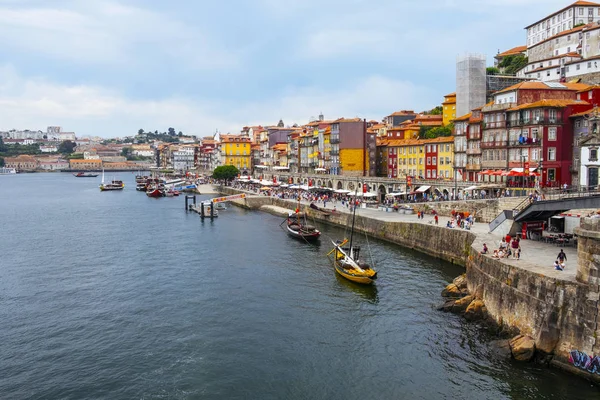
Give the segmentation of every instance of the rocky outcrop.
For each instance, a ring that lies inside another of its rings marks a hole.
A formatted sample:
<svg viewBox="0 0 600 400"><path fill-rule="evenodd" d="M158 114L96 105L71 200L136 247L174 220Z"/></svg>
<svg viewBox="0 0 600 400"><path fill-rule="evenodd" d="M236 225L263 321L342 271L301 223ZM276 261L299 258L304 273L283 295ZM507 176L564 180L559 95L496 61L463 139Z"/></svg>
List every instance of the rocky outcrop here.
<svg viewBox="0 0 600 400"><path fill-rule="evenodd" d="M509 343L511 350L512 355L515 360L522 361L529 361L534 357L536 347L535 342L532 337L522 335L518 335L510 340Z"/></svg>
<svg viewBox="0 0 600 400"><path fill-rule="evenodd" d="M451 312L459 314L463 314L473 300L472 296L469 295L455 301L451 309Z"/></svg>
<svg viewBox="0 0 600 400"><path fill-rule="evenodd" d="M487 311L483 300L479 299L474 299L468 306L466 310L464 315L466 319L471 321L480 320L487 316Z"/></svg>

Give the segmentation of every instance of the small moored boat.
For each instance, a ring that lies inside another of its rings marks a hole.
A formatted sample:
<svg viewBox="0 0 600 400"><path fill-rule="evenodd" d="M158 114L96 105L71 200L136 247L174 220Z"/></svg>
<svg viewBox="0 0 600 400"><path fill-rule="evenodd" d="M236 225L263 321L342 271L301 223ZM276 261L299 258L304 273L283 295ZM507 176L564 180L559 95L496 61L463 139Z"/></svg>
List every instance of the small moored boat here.
<svg viewBox="0 0 600 400"><path fill-rule="evenodd" d="M306 218L306 214L299 212L290 213L286 221L286 225L287 231L290 236L308 241L312 241L316 240L320 237L321 233L316 227L307 223Z"/></svg>
<svg viewBox="0 0 600 400"><path fill-rule="evenodd" d="M73 174L74 176L79 178L84 177L98 177L99 174L95 174L90 172L80 172L76 174Z"/></svg>

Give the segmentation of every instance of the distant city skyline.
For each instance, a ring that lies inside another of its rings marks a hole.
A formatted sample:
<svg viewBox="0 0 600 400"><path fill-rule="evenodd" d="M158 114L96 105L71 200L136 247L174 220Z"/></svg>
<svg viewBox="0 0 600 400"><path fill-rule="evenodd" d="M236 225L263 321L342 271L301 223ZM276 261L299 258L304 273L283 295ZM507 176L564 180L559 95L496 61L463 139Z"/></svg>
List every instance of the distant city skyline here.
<svg viewBox="0 0 600 400"><path fill-rule="evenodd" d="M0 64L0 130L21 129L41 130L57 124L81 136L121 137L135 135L138 129L166 131L170 126L188 135L209 136L216 131L236 133L243 125L276 124L282 118L286 125L301 124L322 111L326 118L358 117L378 120L398 109L427 110L441 104L444 95L455 90L455 57L468 52L487 54L487 64L492 66L495 53L527 43L524 27L573 2L568 1L512 0L501 2L465 0L438 0L427 4L410 1L291 1L259 0L251 3L235 1L225 3L181 1L168 2L132 0L115 1L37 0L0 0L0 49L4 57Z"/></svg>

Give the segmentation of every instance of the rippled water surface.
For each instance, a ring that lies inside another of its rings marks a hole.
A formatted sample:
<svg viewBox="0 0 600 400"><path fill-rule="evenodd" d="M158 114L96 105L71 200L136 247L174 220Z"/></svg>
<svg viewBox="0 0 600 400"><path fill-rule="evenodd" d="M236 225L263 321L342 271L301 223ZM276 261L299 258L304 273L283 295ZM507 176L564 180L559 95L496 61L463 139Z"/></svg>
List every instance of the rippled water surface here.
<svg viewBox="0 0 600 400"><path fill-rule="evenodd" d="M486 344L492 339L461 318L436 311L442 287L462 271L457 267L386 243L370 240L370 246L380 274L376 287L359 287L336 276L324 255L330 250L325 237L321 246L310 246L288 237L280 227L281 217L229 207L212 223L184 211L184 198L151 199L135 191L134 174L118 174L127 183L124 192L99 192L99 178L75 178L69 174L30 174L0 177L0 399L316 399L527 399L600 398L600 392L581 379L536 366L496 359ZM321 225L326 237L341 238L344 230Z"/></svg>

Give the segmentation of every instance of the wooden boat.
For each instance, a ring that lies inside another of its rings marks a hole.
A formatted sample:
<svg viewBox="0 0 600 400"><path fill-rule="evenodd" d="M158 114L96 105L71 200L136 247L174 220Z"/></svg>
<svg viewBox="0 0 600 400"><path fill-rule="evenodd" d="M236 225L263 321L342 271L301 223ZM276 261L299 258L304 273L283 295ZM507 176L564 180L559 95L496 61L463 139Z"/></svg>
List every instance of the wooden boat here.
<svg viewBox="0 0 600 400"><path fill-rule="evenodd" d="M332 261L335 271L341 276L351 281L362 284L372 284L377 277L377 272L368 264L360 261L360 247L353 245L354 229L356 210L357 206L354 206L350 235L350 240L346 239L340 242L336 242L332 241L334 248L327 255ZM349 247L344 247L349 241Z"/></svg>
<svg viewBox="0 0 600 400"><path fill-rule="evenodd" d="M99 174L96 174L88 172L87 173L83 172L80 172L76 174L73 174L74 176L79 178L84 177L98 177Z"/></svg>
<svg viewBox="0 0 600 400"><path fill-rule="evenodd" d="M156 198L163 197L165 196L165 192L162 188L154 186L155 187L150 187L146 192L147 196L150 197Z"/></svg>
<svg viewBox="0 0 600 400"><path fill-rule="evenodd" d="M122 181L118 180L114 180L110 182L112 183L106 183L108 184L102 183L100 186L100 190L103 191L123 190L124 188L124 184Z"/></svg>
<svg viewBox="0 0 600 400"><path fill-rule="evenodd" d="M306 218L306 214L298 212L293 212L295 213L290 213L286 221L286 225L287 231L290 236L308 241L312 241L316 240L321 236L321 232L311 225L307 223Z"/></svg>
<svg viewBox="0 0 600 400"><path fill-rule="evenodd" d="M377 272L371 268L368 264L359 261L360 247L356 246L351 248L347 247L342 247L349 241L346 239L339 243L333 242L334 248L330 254L335 271L341 276L353 282L364 284L372 284L377 278Z"/></svg>
<svg viewBox="0 0 600 400"><path fill-rule="evenodd" d="M310 208L318 211L326 215L331 215L332 211L324 208L319 207L314 203L311 202L310 204Z"/></svg>

